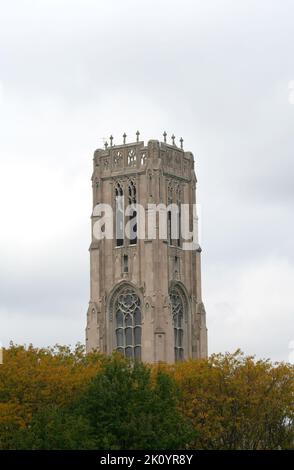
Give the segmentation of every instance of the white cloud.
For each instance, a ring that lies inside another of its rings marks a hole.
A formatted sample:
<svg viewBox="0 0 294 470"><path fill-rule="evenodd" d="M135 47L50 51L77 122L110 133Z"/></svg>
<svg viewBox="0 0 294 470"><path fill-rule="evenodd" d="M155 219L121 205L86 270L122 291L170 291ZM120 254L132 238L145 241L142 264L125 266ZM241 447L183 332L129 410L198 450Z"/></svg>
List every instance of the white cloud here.
<svg viewBox="0 0 294 470"><path fill-rule="evenodd" d="M294 340L294 327L293 322L294 314L293 293L294 267L287 260L279 259L269 259L258 263L253 262L248 265L229 269L224 265L212 267L206 277L205 291L207 300L208 320L210 335L210 352L227 351L232 351L240 348L248 354L255 354L259 357L272 358L288 361L290 340Z"/></svg>
<svg viewBox="0 0 294 470"><path fill-rule="evenodd" d="M48 315L47 316L29 313L24 308L16 312L0 310L1 324L1 341L5 347L12 341L17 344L33 344L40 347L52 346L56 344L69 344L73 346L79 341L84 343L84 334L85 322L81 325L80 317L83 312L72 312L59 317L55 315L52 316Z"/></svg>
<svg viewBox="0 0 294 470"><path fill-rule="evenodd" d="M0 114L2 110L1 108L2 108L3 95L4 91L3 87L3 84L0 80Z"/></svg>
<svg viewBox="0 0 294 470"><path fill-rule="evenodd" d="M63 0L12 0L0 5L0 224L0 326L5 344L9 339L40 344L75 341L83 336L88 298L88 249L90 234L91 190L90 181L93 152L111 132L117 143L125 130L130 141L138 128L144 140L161 137L163 130L184 137L184 146L195 153L198 182L198 201L202 206L203 286L208 319L210 351L231 350L236 347L274 359L287 358L289 343L293 338L293 313L291 291L294 261L293 212L293 134L294 108L288 101L288 84L293 78L293 68L290 60L294 38L292 21L293 3L285 0L282 5L272 0L237 2L231 0L183 1L179 9L179 1L151 0L118 2L113 0L77 0L70 2Z"/></svg>

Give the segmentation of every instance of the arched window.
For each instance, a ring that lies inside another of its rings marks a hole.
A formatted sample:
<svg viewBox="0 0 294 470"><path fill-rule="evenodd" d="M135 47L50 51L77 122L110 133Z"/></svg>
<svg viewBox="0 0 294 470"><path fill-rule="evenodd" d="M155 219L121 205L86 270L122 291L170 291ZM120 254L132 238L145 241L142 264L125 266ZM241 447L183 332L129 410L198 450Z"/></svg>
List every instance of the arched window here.
<svg viewBox="0 0 294 470"><path fill-rule="evenodd" d="M137 201L136 191L136 187L133 181L130 181L129 185L128 186L128 200L129 204L132 208L132 215L130 215L129 219L132 229L131 227L131 231L130 244L132 245L137 243L137 212L135 211L135 207L132 205L135 205Z"/></svg>
<svg viewBox="0 0 294 470"><path fill-rule="evenodd" d="M176 361L185 359L184 358L183 338L184 332L184 305L182 297L177 289L173 289L170 293L171 304L173 320L174 332L174 341L175 359Z"/></svg>
<svg viewBox="0 0 294 470"><path fill-rule="evenodd" d="M138 360L142 359L141 358L141 310L140 299L132 288L127 287L120 291L116 299L114 307L115 311L116 331L116 349L122 353L125 357Z"/></svg>
<svg viewBox="0 0 294 470"><path fill-rule="evenodd" d="M116 239L116 246L122 246L124 243L124 202L123 189L120 183L117 183L117 184L115 188L115 205L116 203L115 213Z"/></svg>

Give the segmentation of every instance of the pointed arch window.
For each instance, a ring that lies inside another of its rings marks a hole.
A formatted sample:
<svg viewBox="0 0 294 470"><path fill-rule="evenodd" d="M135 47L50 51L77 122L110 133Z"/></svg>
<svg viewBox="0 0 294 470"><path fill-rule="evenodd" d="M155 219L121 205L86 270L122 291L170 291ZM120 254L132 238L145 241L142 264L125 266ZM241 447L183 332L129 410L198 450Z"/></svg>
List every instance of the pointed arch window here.
<svg viewBox="0 0 294 470"><path fill-rule="evenodd" d="M123 246L124 242L124 200L123 189L120 183L117 183L116 187L115 188L115 215L116 237L116 246Z"/></svg>
<svg viewBox="0 0 294 470"><path fill-rule="evenodd" d="M131 226L130 240L130 244L133 245L137 243L137 213L135 209L137 201L136 186L134 182L132 181L131 180L128 186L128 198L129 204L132 208L132 213L129 218Z"/></svg>
<svg viewBox="0 0 294 470"><path fill-rule="evenodd" d="M178 289L174 288L170 293L171 306L172 312L174 332L174 345L175 359L176 361L184 359L184 304L183 299Z"/></svg>
<svg viewBox="0 0 294 470"><path fill-rule="evenodd" d="M178 211L177 216L177 225L178 223L177 231L178 229L177 238L177 246L180 247L181 247L181 202L180 197L177 202Z"/></svg>
<svg viewBox="0 0 294 470"><path fill-rule="evenodd" d="M115 317L116 327L115 331L116 335L116 349L129 359L141 360L141 328L142 320L140 299L136 293L132 288L127 287L120 291L115 302L114 308L115 310Z"/></svg>
<svg viewBox="0 0 294 470"><path fill-rule="evenodd" d="M172 216L171 209L169 208L167 214L167 232L168 244L171 245L172 243ZM172 203L172 197L169 197L168 200L168 206L170 206Z"/></svg>

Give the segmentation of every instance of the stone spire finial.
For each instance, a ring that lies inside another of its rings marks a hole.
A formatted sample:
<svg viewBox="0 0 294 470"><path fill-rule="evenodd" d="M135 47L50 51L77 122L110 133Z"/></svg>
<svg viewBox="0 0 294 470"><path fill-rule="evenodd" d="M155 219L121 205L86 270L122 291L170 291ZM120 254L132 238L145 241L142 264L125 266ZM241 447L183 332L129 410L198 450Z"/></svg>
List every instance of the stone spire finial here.
<svg viewBox="0 0 294 470"><path fill-rule="evenodd" d="M137 129L136 136L136 141L139 142L139 139L140 133Z"/></svg>
<svg viewBox="0 0 294 470"><path fill-rule="evenodd" d="M105 148L105 150L107 150L108 144L107 140L104 144Z"/></svg>
<svg viewBox="0 0 294 470"><path fill-rule="evenodd" d="M112 148L113 144L113 137L111 134L109 140L110 138L110 145Z"/></svg>
<svg viewBox="0 0 294 470"><path fill-rule="evenodd" d="M183 139L181 136L180 140L180 144L182 150L183 148Z"/></svg>
<svg viewBox="0 0 294 470"><path fill-rule="evenodd" d="M123 135L123 143L126 144L126 138L127 136L125 132Z"/></svg>
<svg viewBox="0 0 294 470"><path fill-rule="evenodd" d="M166 143L166 140L167 134L165 130L163 134L164 139L164 143Z"/></svg>
<svg viewBox="0 0 294 470"><path fill-rule="evenodd" d="M172 144L175 145L175 137L173 133L171 137L172 141Z"/></svg>

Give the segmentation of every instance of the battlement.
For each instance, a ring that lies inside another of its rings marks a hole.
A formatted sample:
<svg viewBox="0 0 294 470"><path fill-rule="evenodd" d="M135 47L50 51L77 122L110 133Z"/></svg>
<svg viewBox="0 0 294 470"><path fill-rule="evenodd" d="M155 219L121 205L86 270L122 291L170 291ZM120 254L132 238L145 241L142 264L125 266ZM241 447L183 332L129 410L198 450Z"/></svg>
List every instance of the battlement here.
<svg viewBox="0 0 294 470"><path fill-rule="evenodd" d="M194 168L194 158L192 153L183 150L183 138L180 139L180 148L175 143L175 138L173 135L171 144L166 142L166 133L164 133L164 143L157 140L149 140L145 146L144 141L139 141L139 134L137 131L137 141L128 143L126 141L126 134L123 135L123 144L113 145L113 136L110 137L110 145L105 141L105 149L97 149L94 153L94 171L99 173L101 177L105 176L109 176L113 174L143 172L150 168L159 167L166 173L189 179Z"/></svg>

